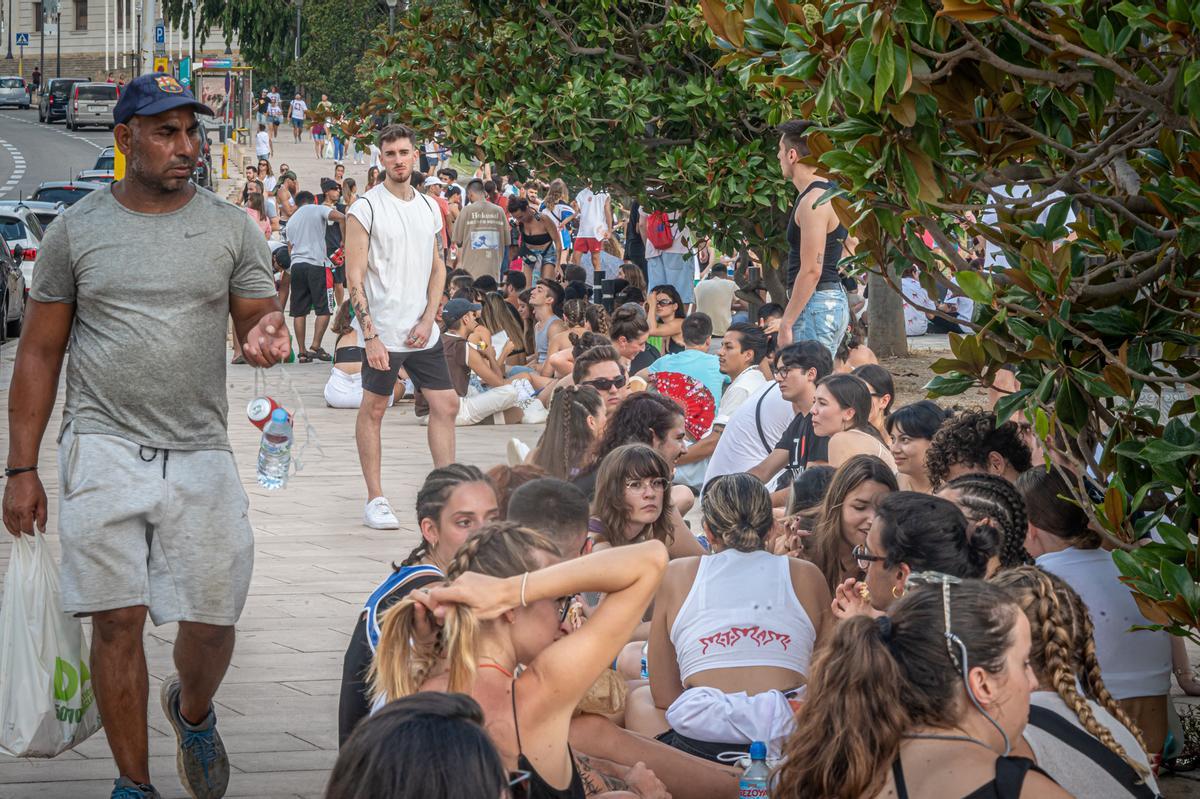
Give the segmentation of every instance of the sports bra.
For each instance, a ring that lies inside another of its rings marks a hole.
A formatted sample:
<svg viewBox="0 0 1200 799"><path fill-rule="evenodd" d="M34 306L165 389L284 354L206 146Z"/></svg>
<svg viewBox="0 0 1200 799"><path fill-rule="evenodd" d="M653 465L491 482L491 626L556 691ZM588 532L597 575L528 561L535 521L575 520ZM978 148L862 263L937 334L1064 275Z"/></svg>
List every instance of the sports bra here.
<svg viewBox="0 0 1200 799"><path fill-rule="evenodd" d="M514 726L518 747L518 756L517 763L518 769L529 773L528 787L525 793L526 799L585 799L586 793L572 750L568 744L568 753L571 760L571 779L568 787L564 789L553 788L542 778L523 753L520 736L516 705L516 678L512 683L512 705Z"/></svg>
<svg viewBox="0 0 1200 799"><path fill-rule="evenodd" d="M670 638L675 649L681 682L699 672L719 668L771 666L808 674L816 635L816 628L794 592L788 557L775 555L765 551L743 552L728 549L701 558L694 582L671 627Z"/></svg>
<svg viewBox="0 0 1200 799"><path fill-rule="evenodd" d="M1044 774L1031 760L1023 757L1003 756L996 759L996 775L993 779L966 795L962 799L1019 799L1025 775L1031 770ZM892 771L897 795L897 799L909 799L900 757L898 755L892 766Z"/></svg>

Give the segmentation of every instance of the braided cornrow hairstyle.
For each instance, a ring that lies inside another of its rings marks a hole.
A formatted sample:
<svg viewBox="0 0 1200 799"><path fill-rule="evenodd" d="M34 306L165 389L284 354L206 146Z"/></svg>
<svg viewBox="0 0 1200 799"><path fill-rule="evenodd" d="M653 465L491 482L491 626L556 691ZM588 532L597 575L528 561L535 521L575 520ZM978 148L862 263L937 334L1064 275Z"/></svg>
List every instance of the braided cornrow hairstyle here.
<svg viewBox="0 0 1200 799"><path fill-rule="evenodd" d="M596 304L589 304L585 313L585 325L593 332L608 337L610 329L610 317L607 310L602 305Z"/></svg>
<svg viewBox="0 0 1200 799"><path fill-rule="evenodd" d="M1109 729L1096 720L1087 699L1094 699L1131 731L1144 749L1144 742L1138 729L1115 703L1100 679L1098 664L1093 668L1086 663L1086 652L1089 645L1094 656L1091 624L1086 608L1076 592L1058 577L1031 566L1021 566L998 573L991 582L1011 590L1029 620L1032 634L1031 663L1042 684L1049 684L1075 714L1086 731L1128 764L1143 778L1150 772L1143 764L1131 758ZM1077 688L1077 679L1092 696L1081 694Z"/></svg>
<svg viewBox="0 0 1200 799"><path fill-rule="evenodd" d="M453 463L443 467L434 469L429 472L417 495L415 512L418 522L427 518L437 521L454 490L462 484L476 482L488 482L481 470L473 465ZM393 569L397 571L401 568L416 565L430 552L428 543L423 536L420 542L399 565L393 564Z"/></svg>
<svg viewBox="0 0 1200 799"><path fill-rule="evenodd" d="M436 664L445 660L449 677L448 691L470 693L476 669L476 642L481 624L470 609L460 605L449 605L444 621L432 643L422 641L416 634L416 615L418 603L411 597L406 597L387 610L380 619L380 637L368 676L372 701L385 696L389 701L420 691ZM447 583L468 571L503 578L537 570L560 559L560 551L548 537L511 522L494 522L485 526L459 549L447 570Z"/></svg>
<svg viewBox="0 0 1200 799"><path fill-rule="evenodd" d="M553 394L545 429L535 449L531 462L542 468L546 475L563 480L570 480L588 459L596 438L587 420L598 415L603 410L603 400L593 387L576 385L560 389Z"/></svg>
<svg viewBox="0 0 1200 799"><path fill-rule="evenodd" d="M586 320L586 313L588 306L587 300L580 298L574 298L563 303L563 319L569 327L584 327Z"/></svg>
<svg viewBox="0 0 1200 799"><path fill-rule="evenodd" d="M975 473L961 476L947 483L945 487L957 490L960 494L958 503L973 526L973 530L991 528L1000 544L999 558L1001 569L1033 564L1033 560L1024 546L1028 523L1024 500L1015 487L1007 480L1000 476L987 473Z"/></svg>

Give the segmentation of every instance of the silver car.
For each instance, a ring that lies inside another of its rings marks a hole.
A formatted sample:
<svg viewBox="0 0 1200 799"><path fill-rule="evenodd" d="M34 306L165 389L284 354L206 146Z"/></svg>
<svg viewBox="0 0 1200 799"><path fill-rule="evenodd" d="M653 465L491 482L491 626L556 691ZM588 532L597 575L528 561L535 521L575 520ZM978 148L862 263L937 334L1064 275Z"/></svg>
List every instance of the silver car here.
<svg viewBox="0 0 1200 799"><path fill-rule="evenodd" d="M0 237L0 342L19 336L23 323L26 301L26 286L24 278L19 267L18 259L6 243Z"/></svg>
<svg viewBox="0 0 1200 799"><path fill-rule="evenodd" d="M119 89L115 84L103 83L78 83L73 86L66 107L66 127L72 131L84 126L103 126L111 129L115 126L113 113L119 94Z"/></svg>
<svg viewBox="0 0 1200 799"><path fill-rule="evenodd" d="M0 207L0 236L14 253L19 246L25 250L20 267L27 289L32 285L33 269L44 231L34 211L23 205L8 207Z"/></svg>
<svg viewBox="0 0 1200 799"><path fill-rule="evenodd" d="M0 76L0 106L15 106L25 109L30 108L31 97L28 92L25 79L18 76Z"/></svg>

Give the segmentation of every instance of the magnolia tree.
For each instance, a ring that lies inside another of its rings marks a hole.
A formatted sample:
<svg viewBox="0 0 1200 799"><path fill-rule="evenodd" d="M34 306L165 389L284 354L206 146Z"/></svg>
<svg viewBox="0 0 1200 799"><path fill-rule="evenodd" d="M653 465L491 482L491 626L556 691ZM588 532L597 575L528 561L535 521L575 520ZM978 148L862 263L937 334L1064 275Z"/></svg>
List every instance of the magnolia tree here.
<svg viewBox="0 0 1200 799"><path fill-rule="evenodd" d="M397 20L397 33L368 55L374 93L359 116L388 115L426 135L441 132L456 149L524 178L533 169L539 176L563 178L575 190L586 181L653 208L679 212L693 228L711 234L716 245L727 252L755 247L768 265L778 264L792 191L778 173L774 126L791 114L791 101L782 89L748 95L737 74L716 63L721 54L696 5L668 1L544 0L534 3L471 2L442 5L434 11L419 4ZM777 270L767 270L768 283L777 297L783 294ZM362 137L367 130L360 120L345 127L352 136Z"/></svg>
<svg viewBox="0 0 1200 799"><path fill-rule="evenodd" d="M1194 539L1200 514L1200 355L1200 37L1200 5L1184 0L979 0L829 0L806 3L702 1L705 17L725 52L719 63L740 67L755 87L762 82L809 97L804 111L823 127L813 138L818 161L840 182L837 210L862 241L858 254L864 267L887 277L914 264L929 288L947 285L951 275L979 310L967 333L950 337L953 356L934 363L931 396L956 395L974 386L993 386L1002 367L1014 370L1017 384L996 405L1001 419L1023 414L1046 445L1048 466L1071 471L1073 497L1118 547L1117 562L1148 616L1178 635L1200 623L1200 568ZM963 241L975 235L987 240L990 252L983 272L973 271ZM1164 543L1130 547L1154 528Z"/></svg>

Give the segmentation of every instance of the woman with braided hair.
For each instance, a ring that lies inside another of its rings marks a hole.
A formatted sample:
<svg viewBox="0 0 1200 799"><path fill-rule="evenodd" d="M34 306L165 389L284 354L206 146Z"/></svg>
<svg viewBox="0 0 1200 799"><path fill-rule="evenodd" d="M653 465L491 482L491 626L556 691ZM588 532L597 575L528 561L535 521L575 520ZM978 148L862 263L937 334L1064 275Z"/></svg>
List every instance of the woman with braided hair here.
<svg viewBox="0 0 1200 799"><path fill-rule="evenodd" d="M440 581L455 554L468 537L499 515L496 493L492 485L476 466L455 463L430 471L417 495L416 514L422 540L368 598L354 630L344 658L339 708L339 744L344 743L357 723L369 713L366 678L380 636L379 619L385 610L408 595L414 589Z"/></svg>
<svg viewBox="0 0 1200 799"><path fill-rule="evenodd" d="M1028 522L1023 499L1013 484L998 475L986 473L975 473L961 476L946 483L936 494L958 505L972 527L972 533L985 531L999 541L999 550L987 567L989 576L1002 569L1032 564L1033 560L1024 545Z"/></svg>
<svg viewBox="0 0 1200 799"><path fill-rule="evenodd" d="M556 545L544 536L512 523L495 523L482 530L459 550L447 573L452 583L411 594L384 614L378 652L371 670L372 697L378 702L430 689L469 693L482 706L488 730L508 771L529 772L526 795L532 799L584 799L584 787L568 739L574 709L630 637L654 595L667 562L666 547L653 540L562 562ZM575 593L602 592L606 597L585 624L567 636L561 631Z"/></svg>
<svg viewBox="0 0 1200 799"><path fill-rule="evenodd" d="M599 393L590 386L571 386L558 390L553 397L544 431L530 457L530 462L542 468L547 476L569 481L579 474L605 424L607 414L605 404Z"/></svg>
<svg viewBox="0 0 1200 799"><path fill-rule="evenodd" d="M563 321L565 325L565 329L550 338L541 371L542 374L551 377L557 376L549 362L550 357L559 351L571 349L574 340L587 331L586 322L586 313L589 303L585 298L574 298L563 302Z"/></svg>
<svg viewBox="0 0 1200 799"><path fill-rule="evenodd" d="M1030 721L1023 735L1024 752L1069 792L1078 797L1132 797L1150 799L1158 793L1139 730L1111 696L1103 682L1095 651L1092 622L1080 596L1061 579L1029 565L1000 571L990 582L1009 590L1030 621L1032 636L1030 660L1040 687L1031 695Z"/></svg>
<svg viewBox="0 0 1200 799"><path fill-rule="evenodd" d="M809 677L806 703L796 716L796 729L784 749L785 760L779 768L772 796L835 799L934 797L941 799L1066 799L1069 795L1026 758L1010 756L1025 727L1031 692L1038 684L1029 664L1031 637L1029 621L1005 590L984 582L926 573L878 620L860 614L836 624L831 640L818 652Z"/></svg>

